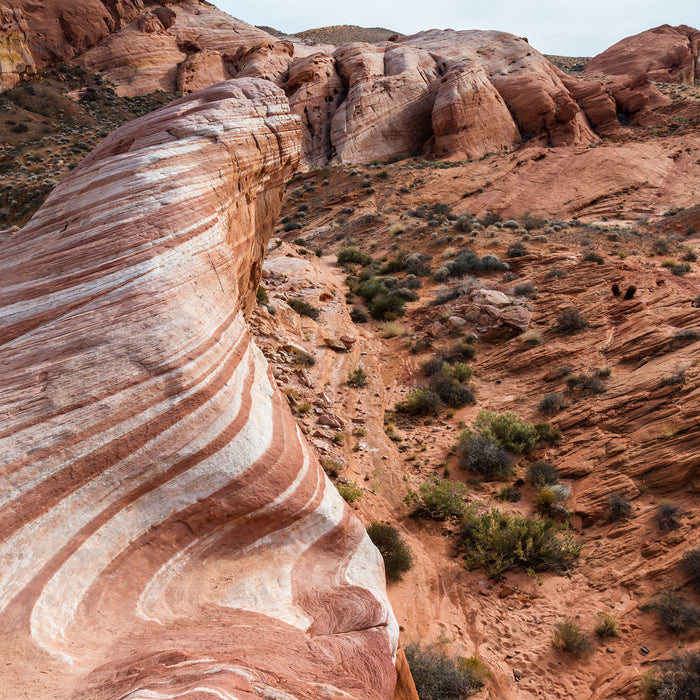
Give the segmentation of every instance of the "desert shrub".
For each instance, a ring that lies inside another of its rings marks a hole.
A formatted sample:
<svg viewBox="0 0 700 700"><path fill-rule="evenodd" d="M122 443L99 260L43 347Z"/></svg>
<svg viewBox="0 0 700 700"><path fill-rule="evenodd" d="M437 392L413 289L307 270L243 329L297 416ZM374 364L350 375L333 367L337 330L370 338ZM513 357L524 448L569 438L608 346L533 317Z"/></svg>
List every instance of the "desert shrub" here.
<svg viewBox="0 0 700 700"><path fill-rule="evenodd" d="M424 388L416 388L409 391L406 397L405 401L396 403L394 408L398 412L413 415L436 415L439 411L442 405L440 398L434 391Z"/></svg>
<svg viewBox="0 0 700 700"><path fill-rule="evenodd" d="M498 413L485 410L480 410L473 424L475 431L487 437L501 447L516 453L526 452L535 447L538 441L537 431L533 425L519 418L516 414L509 412Z"/></svg>
<svg viewBox="0 0 700 700"><path fill-rule="evenodd" d="M519 336L519 340L529 346L533 346L541 345L544 340L544 336L542 332L538 330L534 329L529 329L523 333Z"/></svg>
<svg viewBox="0 0 700 700"><path fill-rule="evenodd" d="M461 382L469 380L473 375L473 371L471 367L461 362L458 361L451 365L444 366L443 364L442 373L452 377L458 381Z"/></svg>
<svg viewBox="0 0 700 700"><path fill-rule="evenodd" d="M404 503L415 507L416 515L426 515L437 520L444 520L454 517L460 517L466 512L463 497L467 489L464 483L435 478L427 480L420 485L417 492L409 488Z"/></svg>
<svg viewBox="0 0 700 700"><path fill-rule="evenodd" d="M461 340L454 345L451 349L444 353L443 358L449 362L454 362L464 360L470 360L474 358L476 354L476 351L472 344L469 340Z"/></svg>
<svg viewBox="0 0 700 700"><path fill-rule="evenodd" d="M350 317L353 322L357 324L361 323L365 323L368 321L369 317L365 309L358 306L354 306L350 312Z"/></svg>
<svg viewBox="0 0 700 700"><path fill-rule="evenodd" d="M330 478L334 479L338 477L342 467L340 463L333 459L328 457L321 457L319 461L324 471Z"/></svg>
<svg viewBox="0 0 700 700"><path fill-rule="evenodd" d="M661 255L666 255L669 251L669 246L668 242L665 238L659 237L654 242L652 245L652 250L654 254Z"/></svg>
<svg viewBox="0 0 700 700"><path fill-rule="evenodd" d="M407 289L413 290L421 288L423 285L422 281L415 275L410 273L403 279L403 287Z"/></svg>
<svg viewBox="0 0 700 700"><path fill-rule="evenodd" d="M354 370L350 372L347 378L347 384L355 388L361 388L366 386L368 382L368 377L365 371L362 367L359 367Z"/></svg>
<svg viewBox="0 0 700 700"><path fill-rule="evenodd" d="M350 503L361 500L363 493L362 488L354 482L345 482L343 483L336 483L336 488L344 500Z"/></svg>
<svg viewBox="0 0 700 700"><path fill-rule="evenodd" d="M421 365L421 370L425 375L429 377L435 374L442 373L443 367L446 363L444 361L441 357L435 355Z"/></svg>
<svg viewBox="0 0 700 700"><path fill-rule="evenodd" d="M378 325L378 330L381 337L387 339L399 336L406 336L408 333L407 329L399 323L395 321L384 321Z"/></svg>
<svg viewBox="0 0 700 700"><path fill-rule="evenodd" d="M571 535L549 519L531 519L518 515L512 515L493 509L477 515L474 509L468 509L463 518L460 538L468 568L481 568L494 578L499 578L508 570L562 571L570 568L580 553L581 545L573 539Z"/></svg>
<svg viewBox="0 0 700 700"><path fill-rule="evenodd" d="M662 378L661 383L662 386L666 386L683 385L686 380L686 370L682 368L677 368L672 374Z"/></svg>
<svg viewBox="0 0 700 700"><path fill-rule="evenodd" d="M514 292L515 296L524 296L529 297L533 296L537 293L537 289L533 284L529 283L522 283L514 287Z"/></svg>
<svg viewBox="0 0 700 700"><path fill-rule="evenodd" d="M295 298L287 300L287 303L297 314L308 317L314 320L318 319L320 315L319 309L301 299Z"/></svg>
<svg viewBox="0 0 700 700"><path fill-rule="evenodd" d="M408 273L418 276L428 276L430 273L430 256L414 253L406 256L403 262Z"/></svg>
<svg viewBox="0 0 700 700"><path fill-rule="evenodd" d="M511 459L507 452L493 440L487 436L472 433L465 429L460 436L460 446L461 450L460 467L469 469L480 474L487 480L503 478L513 473L513 467Z"/></svg>
<svg viewBox="0 0 700 700"><path fill-rule="evenodd" d="M535 498L535 509L537 513L545 515L550 513L557 500L556 495L553 490L547 487L544 487L539 490Z"/></svg>
<svg viewBox="0 0 700 700"><path fill-rule="evenodd" d="M664 627L669 631L676 634L683 634L700 627L700 608L689 602L681 595L672 591L662 591L653 596L654 597L640 608L645 611L653 611L657 612Z"/></svg>
<svg viewBox="0 0 700 700"><path fill-rule="evenodd" d="M616 619L608 613L600 613L596 615L594 630L597 637L602 640L612 637L619 637L619 627Z"/></svg>
<svg viewBox="0 0 700 700"><path fill-rule="evenodd" d="M339 264L355 263L364 266L371 264L372 260L371 256L355 248L347 247L340 250L337 255L337 260Z"/></svg>
<svg viewBox="0 0 700 700"><path fill-rule="evenodd" d="M545 275L545 279L550 279L562 277L566 274L564 270L558 267L552 267Z"/></svg>
<svg viewBox="0 0 700 700"><path fill-rule="evenodd" d="M570 307L563 310L556 320L556 329L560 332L566 334L572 334L589 326L588 322L578 310L574 307Z"/></svg>
<svg viewBox="0 0 700 700"><path fill-rule="evenodd" d="M515 488L512 484L506 484L502 486L497 495L497 499L502 501L509 502L518 502L521 498L521 494Z"/></svg>
<svg viewBox="0 0 700 700"><path fill-rule="evenodd" d="M410 549L401 536L400 532L393 526L377 522L372 522L366 528L368 535L379 551L384 561L385 574L388 581L397 582L401 580L403 574L411 569L413 564L412 554Z"/></svg>
<svg viewBox="0 0 700 700"><path fill-rule="evenodd" d="M520 225L528 231L544 228L547 224L547 219L530 213L531 212L527 212L520 217Z"/></svg>
<svg viewBox="0 0 700 700"><path fill-rule="evenodd" d="M394 293L384 293L373 297L369 304L370 314L374 319L381 320L392 320L405 314L405 302L400 296Z"/></svg>
<svg viewBox="0 0 700 700"><path fill-rule="evenodd" d="M648 697L664 700L697 700L700 696L700 651L690 652L674 655L670 660L660 663L660 673L651 672L644 675L640 684L642 692Z"/></svg>
<svg viewBox="0 0 700 700"><path fill-rule="evenodd" d="M402 287L397 287L392 289L392 293L400 298L405 301L414 301L418 300L419 296L415 291Z"/></svg>
<svg viewBox="0 0 700 700"><path fill-rule="evenodd" d="M537 433L539 440L554 444L558 443L562 438L561 429L546 422L539 422L534 424L534 427Z"/></svg>
<svg viewBox="0 0 700 700"><path fill-rule="evenodd" d="M699 592L700 590L700 547L685 553L679 564L679 566L684 573L690 577L690 581Z"/></svg>
<svg viewBox="0 0 700 700"><path fill-rule="evenodd" d="M585 633L575 621L569 619L557 625L552 635L552 644L554 648L560 651L565 652L577 657L581 656L590 650L590 641L588 637Z"/></svg>
<svg viewBox="0 0 700 700"><path fill-rule="evenodd" d="M682 256L682 260L688 262L696 262L698 259L697 253L693 250L689 249L684 252Z"/></svg>
<svg viewBox="0 0 700 700"><path fill-rule="evenodd" d="M546 393L540 401L538 407L541 412L550 415L558 413L564 405L564 399L561 393L556 392Z"/></svg>
<svg viewBox="0 0 700 700"><path fill-rule="evenodd" d="M450 261L443 266L449 271L451 277L461 277L470 273L484 273L510 270L509 264L500 261L496 255L486 255L480 258L476 253L466 250L460 253L453 261Z"/></svg>
<svg viewBox="0 0 700 700"><path fill-rule="evenodd" d="M301 229L303 227L301 223L294 221L290 221L284 225L284 230L285 232L289 232Z"/></svg>
<svg viewBox="0 0 700 700"><path fill-rule="evenodd" d="M600 265L604 263L604 258L600 255L590 250L583 258L583 262L594 262Z"/></svg>
<svg viewBox="0 0 700 700"><path fill-rule="evenodd" d="M513 242L515 243L510 244L505 255L509 258L514 258L526 256L529 252L523 243L519 241Z"/></svg>
<svg viewBox="0 0 700 700"><path fill-rule="evenodd" d="M578 390L584 392L594 394L605 393L605 387L595 374L588 375L584 374L579 375L573 374L566 378L565 382L567 387L571 391Z"/></svg>
<svg viewBox="0 0 700 700"><path fill-rule="evenodd" d="M451 276L450 269L444 266L439 266L433 274L433 279L438 282L444 282L448 280Z"/></svg>
<svg viewBox="0 0 700 700"><path fill-rule="evenodd" d="M261 305L265 305L269 303L269 297L267 292L264 287L258 286L256 293L256 299L257 303Z"/></svg>
<svg viewBox="0 0 700 700"><path fill-rule="evenodd" d="M486 676L480 663L478 668L471 660L459 657L451 658L446 655L440 646L432 643L424 647L415 642L405 645L404 650L418 694L421 700L461 700L471 695L484 685Z"/></svg>
<svg viewBox="0 0 700 700"><path fill-rule="evenodd" d="M527 479L528 483L536 487L540 487L552 485L559 483L559 478L556 468L551 464L545 461L537 461L527 466Z"/></svg>
<svg viewBox="0 0 700 700"><path fill-rule="evenodd" d="M631 504L625 497L623 494L615 493L608 496L607 503L607 507L605 513L605 518L608 523L627 520L631 514Z"/></svg>
<svg viewBox="0 0 700 700"><path fill-rule="evenodd" d="M668 530L680 528L681 524L679 518L681 514L680 508L676 505L667 501L662 501L657 508L656 519L660 530Z"/></svg>
<svg viewBox="0 0 700 700"><path fill-rule="evenodd" d="M476 403L476 399L473 392L470 388L453 377L441 373L433 375L430 379L429 388L436 393L445 404L453 408L458 408L467 405L472 405Z"/></svg>
<svg viewBox="0 0 700 700"><path fill-rule="evenodd" d="M685 262L680 264L670 266L669 271L675 276L682 277L686 276L684 275L692 269L689 263Z"/></svg>
<svg viewBox="0 0 700 700"><path fill-rule="evenodd" d="M375 297L381 294L385 294L389 292L389 289L380 278L375 277L371 277L360 282L360 283L355 290L356 294L368 303Z"/></svg>

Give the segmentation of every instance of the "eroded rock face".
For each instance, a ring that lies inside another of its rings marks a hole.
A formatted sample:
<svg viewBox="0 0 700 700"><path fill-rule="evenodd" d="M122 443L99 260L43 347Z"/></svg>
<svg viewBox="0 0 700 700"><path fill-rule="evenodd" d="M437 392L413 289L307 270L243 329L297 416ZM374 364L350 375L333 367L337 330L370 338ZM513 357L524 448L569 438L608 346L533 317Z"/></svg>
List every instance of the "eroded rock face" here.
<svg viewBox="0 0 700 700"><path fill-rule="evenodd" d="M674 27L666 24L640 33L622 40L595 57L585 67L585 72L591 75L623 75L634 76L645 75L650 79L666 82L686 84L691 85L700 78L700 31L685 25Z"/></svg>
<svg viewBox="0 0 700 700"><path fill-rule="evenodd" d="M104 698L295 697L390 698L396 681L393 661L398 631L385 595L381 559L363 529L323 473L272 382L264 357L251 341L245 319L254 301L265 245L280 206L284 183L300 159L301 129L282 92L268 81L245 79L219 83L116 130L56 188L27 226L4 243L0 295L3 369L0 504L4 540L0 548L0 684L7 695L92 700Z"/></svg>

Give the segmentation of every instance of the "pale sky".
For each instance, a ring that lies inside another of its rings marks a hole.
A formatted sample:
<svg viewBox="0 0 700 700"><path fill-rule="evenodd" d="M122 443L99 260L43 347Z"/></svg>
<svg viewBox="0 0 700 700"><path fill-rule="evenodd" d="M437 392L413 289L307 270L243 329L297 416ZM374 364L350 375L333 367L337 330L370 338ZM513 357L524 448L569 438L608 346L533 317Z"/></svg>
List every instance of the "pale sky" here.
<svg viewBox="0 0 700 700"><path fill-rule="evenodd" d="M404 0L293 0L289 2L278 0L212 0L220 9L251 24L270 26L288 33L329 25L350 24L368 27L385 27L404 34L411 34L425 29L438 28L500 30L528 38L531 45L542 53L572 56L593 56L625 37L662 24L686 24L700 29L700 0L542 0L538 2L523 0Z"/></svg>

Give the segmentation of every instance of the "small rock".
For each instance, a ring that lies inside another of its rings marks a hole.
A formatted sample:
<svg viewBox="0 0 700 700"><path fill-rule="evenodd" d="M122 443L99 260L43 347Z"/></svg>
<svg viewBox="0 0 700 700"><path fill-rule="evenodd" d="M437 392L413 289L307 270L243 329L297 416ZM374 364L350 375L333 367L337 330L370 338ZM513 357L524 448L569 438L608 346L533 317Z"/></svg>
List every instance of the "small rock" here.
<svg viewBox="0 0 700 700"><path fill-rule="evenodd" d="M356 337L349 335L344 335L340 337L340 341L342 341L345 345L350 346L356 343Z"/></svg>
<svg viewBox="0 0 700 700"><path fill-rule="evenodd" d="M522 677L522 671L519 669L513 669L513 674L514 678L516 681L520 681Z"/></svg>
<svg viewBox="0 0 700 700"><path fill-rule="evenodd" d="M445 325L451 329L457 329L461 328L466 325L467 321L463 318L455 315L456 316L450 316L447 320Z"/></svg>
<svg viewBox="0 0 700 700"><path fill-rule="evenodd" d="M505 586L502 586L498 593L498 597L502 599L511 595L514 593L514 589L512 587L504 585Z"/></svg>
<svg viewBox="0 0 700 700"><path fill-rule="evenodd" d="M643 646L640 648L640 652L644 655L648 655L650 651L647 647Z"/></svg>
<svg viewBox="0 0 700 700"><path fill-rule="evenodd" d="M615 652L614 648L610 647L607 647L606 650L606 652L611 654L615 653Z"/></svg>
<svg viewBox="0 0 700 700"><path fill-rule="evenodd" d="M349 350L348 346L345 343L338 339L328 338L324 338L323 341L326 346L336 351L341 352L348 352Z"/></svg>
<svg viewBox="0 0 700 700"><path fill-rule="evenodd" d="M340 429L344 427L344 423L342 419L335 415L327 412L326 413L322 413L318 416L317 423L320 425L324 425L336 429Z"/></svg>

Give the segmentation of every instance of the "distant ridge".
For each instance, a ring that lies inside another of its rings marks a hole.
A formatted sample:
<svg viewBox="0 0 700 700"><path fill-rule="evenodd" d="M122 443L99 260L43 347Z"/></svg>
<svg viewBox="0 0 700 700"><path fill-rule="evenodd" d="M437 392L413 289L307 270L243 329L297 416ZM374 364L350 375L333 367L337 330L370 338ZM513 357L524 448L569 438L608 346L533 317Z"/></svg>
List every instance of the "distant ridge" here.
<svg viewBox="0 0 700 700"><path fill-rule="evenodd" d="M299 37L308 43L328 44L339 45L356 42L362 42L373 43L385 41L390 37L397 34L395 31L380 27L366 28L353 25L337 25L311 29L293 35Z"/></svg>
<svg viewBox="0 0 700 700"><path fill-rule="evenodd" d="M256 28L266 32L269 34L278 38L286 36L286 34L274 28L268 26L262 25L256 25Z"/></svg>

